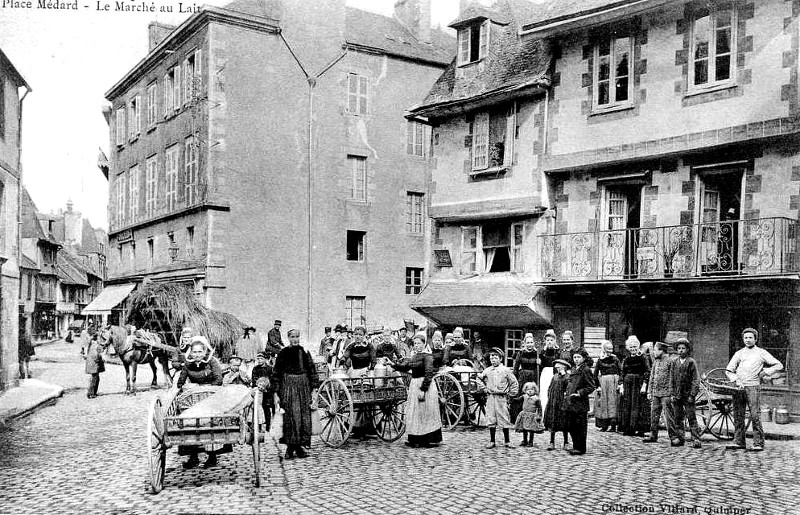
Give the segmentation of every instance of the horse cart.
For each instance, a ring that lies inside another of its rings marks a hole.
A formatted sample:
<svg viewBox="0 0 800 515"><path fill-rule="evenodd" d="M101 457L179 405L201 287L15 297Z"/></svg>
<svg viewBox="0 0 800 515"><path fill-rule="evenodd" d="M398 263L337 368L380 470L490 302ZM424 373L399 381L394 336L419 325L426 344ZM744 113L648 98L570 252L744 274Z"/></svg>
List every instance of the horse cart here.
<svg viewBox="0 0 800 515"><path fill-rule="evenodd" d="M486 387L483 381L478 378L479 373L470 362L458 364L452 367L444 367L433 377L439 391L441 419L444 430L453 430L459 422L463 420L476 427L482 427L486 425L486 404L487 400Z"/></svg>
<svg viewBox="0 0 800 515"><path fill-rule="evenodd" d="M708 433L720 440L733 440L735 431L733 412L733 395L742 389L727 378L724 368L714 368L702 374L700 380L700 388L695 401L695 408L698 424L703 430L703 434ZM745 431L750 423L748 416L745 425Z"/></svg>
<svg viewBox="0 0 800 515"><path fill-rule="evenodd" d="M397 374L384 376L351 378L338 371L330 373L326 363L317 363L317 370L321 383L313 402L318 407L320 418L320 438L328 446L339 447L346 443L357 423L362 426L371 426L380 439L387 442L397 441L405 432L405 404L407 397L407 379L405 374Z"/></svg>
<svg viewBox="0 0 800 515"><path fill-rule="evenodd" d="M147 438L151 493L159 493L163 487L167 449L175 445L198 446L218 446L234 444L246 444L252 447L255 486L260 487L261 445L265 440L266 429L263 416L259 408L261 404L261 392L241 385L217 386L200 385L193 388L181 390L171 389L164 398L158 397L151 404L148 417Z"/></svg>

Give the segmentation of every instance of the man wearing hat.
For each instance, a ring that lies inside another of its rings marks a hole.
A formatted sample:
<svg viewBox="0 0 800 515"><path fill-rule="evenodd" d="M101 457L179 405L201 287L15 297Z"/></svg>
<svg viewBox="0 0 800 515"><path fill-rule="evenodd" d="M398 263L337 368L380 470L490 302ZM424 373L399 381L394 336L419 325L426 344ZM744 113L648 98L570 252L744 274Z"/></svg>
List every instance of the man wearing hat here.
<svg viewBox="0 0 800 515"><path fill-rule="evenodd" d="M487 450L495 447L496 428L501 428L503 432L505 448L512 448L509 431L514 425L510 418L508 399L517 396L519 389L519 384L511 369L502 364L504 357L504 352L500 349L495 347L489 350L489 357L491 365L479 374L478 378L485 382L487 396L486 407L486 421L490 431L490 443L486 445Z"/></svg>
<svg viewBox="0 0 800 515"><path fill-rule="evenodd" d="M733 443L726 447L730 449L745 449L745 409L749 407L753 430L753 445L750 450L755 451L762 451L764 447L764 433L760 418L761 378L783 370L783 365L766 350L756 345L759 337L757 330L750 328L745 328L742 333L744 347L735 353L726 368L726 373L729 379L743 389L733 395L733 402L735 434Z"/></svg>
<svg viewBox="0 0 800 515"><path fill-rule="evenodd" d="M327 361L329 354L329 352L333 345L333 339L331 336L331 327L324 327L324 337L321 339L318 353L320 357Z"/></svg>
<svg viewBox="0 0 800 515"><path fill-rule="evenodd" d="M283 344L280 331L282 323L280 320L275 320L273 328L268 331L268 338L266 346L266 351L272 353L277 354L284 345Z"/></svg>

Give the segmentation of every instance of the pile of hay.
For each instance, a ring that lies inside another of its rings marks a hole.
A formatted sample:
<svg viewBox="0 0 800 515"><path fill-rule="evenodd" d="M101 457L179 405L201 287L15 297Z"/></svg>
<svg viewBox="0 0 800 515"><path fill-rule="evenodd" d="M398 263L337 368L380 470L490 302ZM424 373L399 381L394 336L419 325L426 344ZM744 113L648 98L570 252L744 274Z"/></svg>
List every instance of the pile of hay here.
<svg viewBox="0 0 800 515"><path fill-rule="evenodd" d="M177 346L183 327L191 327L195 335L205 336L214 347L216 356L224 360L234 354L237 341L243 336L246 325L230 314L207 308L200 303L191 289L179 284L144 282L129 297L129 303L126 317L127 323L159 334L168 345Z"/></svg>

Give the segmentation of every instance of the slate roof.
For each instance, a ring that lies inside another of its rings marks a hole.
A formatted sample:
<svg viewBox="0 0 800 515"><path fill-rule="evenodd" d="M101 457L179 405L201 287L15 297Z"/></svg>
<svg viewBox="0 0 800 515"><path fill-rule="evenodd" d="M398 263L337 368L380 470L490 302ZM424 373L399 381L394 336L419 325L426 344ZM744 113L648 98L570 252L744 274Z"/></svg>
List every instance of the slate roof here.
<svg viewBox="0 0 800 515"><path fill-rule="evenodd" d="M456 42L455 38L439 30L431 28L431 43L425 43L420 41L402 24L396 19L350 7L346 7L346 43L378 49L391 55L446 65L452 61L456 50Z"/></svg>
<svg viewBox="0 0 800 515"><path fill-rule="evenodd" d="M483 71L472 76L457 77L457 68L455 58L439 78L421 103L409 111L413 114L435 116L438 107L462 103L480 96L490 96L536 85L549 86L551 55L549 42L533 37L520 37L518 33L523 17L531 15L536 6L524 0L498 0L494 9L498 18L511 20L507 25L493 25L490 40L489 55L484 58Z"/></svg>

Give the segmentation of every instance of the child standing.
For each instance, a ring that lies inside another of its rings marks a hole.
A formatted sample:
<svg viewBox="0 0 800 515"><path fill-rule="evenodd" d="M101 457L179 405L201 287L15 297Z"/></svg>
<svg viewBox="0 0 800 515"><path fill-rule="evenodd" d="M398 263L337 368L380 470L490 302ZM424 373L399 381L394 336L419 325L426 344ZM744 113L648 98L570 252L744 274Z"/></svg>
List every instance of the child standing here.
<svg viewBox="0 0 800 515"><path fill-rule="evenodd" d="M105 370L102 354L104 347L98 340L97 332L91 338L88 344L85 357L85 373L90 375L89 384L87 394L87 398L91 399L96 398L99 385L100 376Z"/></svg>
<svg viewBox="0 0 800 515"><path fill-rule="evenodd" d="M490 430L490 443L486 445L487 450L495 447L496 428L501 427L504 437L504 444L506 448L514 448L510 441L509 429L515 426L510 422L508 399L517 395L519 388L518 382L511 369L501 364L504 356L503 351L496 347L488 351L491 365L477 376L485 382L487 394L486 410L487 424Z"/></svg>
<svg viewBox="0 0 800 515"><path fill-rule="evenodd" d="M550 431L550 443L547 450L555 450L555 435L558 431L562 432L563 438L563 448L566 449L568 440L566 420L566 401L565 396L568 378L568 371L571 367L571 363L561 359L554 360L554 367L556 371L550 383L548 393L548 402L544 414L544 427Z"/></svg>
<svg viewBox="0 0 800 515"><path fill-rule="evenodd" d="M542 421L542 411L538 388L535 382L526 382L523 388L524 396L522 410L517 417L515 426L517 432L523 432L523 438L521 446L526 446L533 447L534 434L544 432L544 427Z"/></svg>

